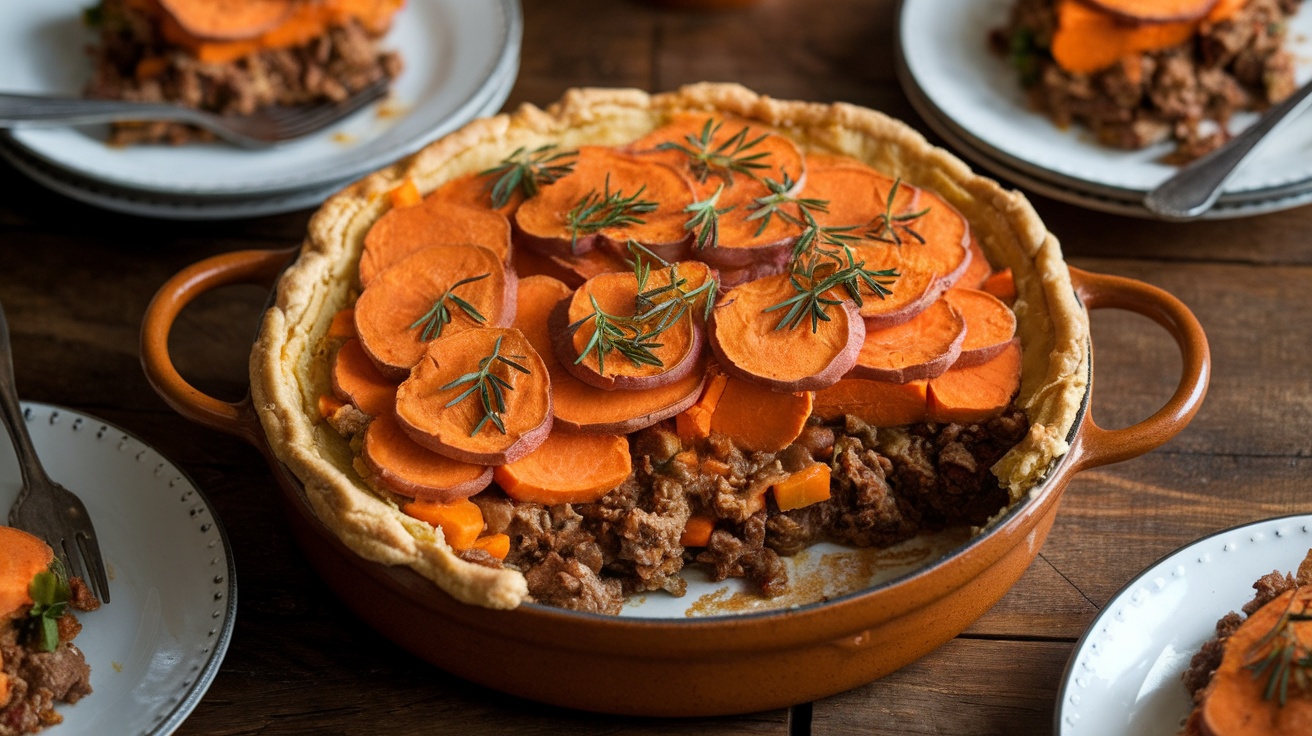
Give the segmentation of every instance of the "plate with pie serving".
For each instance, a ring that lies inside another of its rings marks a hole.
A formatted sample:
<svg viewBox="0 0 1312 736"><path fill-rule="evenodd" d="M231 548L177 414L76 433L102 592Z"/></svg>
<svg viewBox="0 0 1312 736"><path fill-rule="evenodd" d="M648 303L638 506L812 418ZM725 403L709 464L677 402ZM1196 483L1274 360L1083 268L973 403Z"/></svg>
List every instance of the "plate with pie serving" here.
<svg viewBox="0 0 1312 736"><path fill-rule="evenodd" d="M101 735L109 723L119 732L163 736L176 730L200 701L217 674L233 634L237 597L234 561L222 526L205 496L182 471L147 444L118 427L84 413L47 404L24 402L24 415L37 452L52 478L79 494L94 522L108 572L111 602L94 611L76 613L83 628L75 640L90 667L91 693L72 705L56 705L63 722L49 733ZM8 441L0 443L0 509L7 510L17 497L22 481L14 453Z"/></svg>
<svg viewBox="0 0 1312 736"><path fill-rule="evenodd" d="M1218 620L1254 599L1254 581L1275 571L1285 574L1298 570L1312 545L1312 515L1294 515L1249 523L1216 533L1179 548L1144 570L1109 600L1078 644L1067 666L1059 692L1054 727L1060 736L1149 736L1178 733L1193 704L1182 678L1196 652L1215 634Z"/></svg>
<svg viewBox="0 0 1312 736"><path fill-rule="evenodd" d="M48 165L105 185L162 196L229 197L326 187L363 174L411 152L483 112L494 93L508 94L507 77L513 79L518 67L522 17L516 0L472 3L455 0L412 1L398 12L380 46L399 51L404 67L389 98L317 134L267 150L250 151L220 144L107 146L103 128L26 128L3 132L4 141ZM41 4L5 3L0 12L0 89L23 93L79 95L91 75L92 60L81 51L96 39L83 23L84 2L59 0Z"/></svg>
<svg viewBox="0 0 1312 736"><path fill-rule="evenodd" d="M1003 55L990 50L989 32L1005 27L1018 0L985 0L961 6L948 0L903 0L898 22L900 76L905 87L925 99L917 109L928 117L939 117L978 152L963 151L976 160L984 154L1031 178L1095 197L1136 202L1177 170L1163 161L1175 147L1163 142L1133 151L1100 145L1088 129L1078 124L1061 127L1029 105L1017 71ZM1227 185L1219 201L1231 204L1266 201L1305 192L1312 184L1312 140L1293 125L1263 145ZM1304 7L1289 19L1285 44L1294 60L1294 81L1300 84L1312 78L1312 15ZM1230 125L1232 132L1243 128L1257 116L1252 112L1237 112Z"/></svg>

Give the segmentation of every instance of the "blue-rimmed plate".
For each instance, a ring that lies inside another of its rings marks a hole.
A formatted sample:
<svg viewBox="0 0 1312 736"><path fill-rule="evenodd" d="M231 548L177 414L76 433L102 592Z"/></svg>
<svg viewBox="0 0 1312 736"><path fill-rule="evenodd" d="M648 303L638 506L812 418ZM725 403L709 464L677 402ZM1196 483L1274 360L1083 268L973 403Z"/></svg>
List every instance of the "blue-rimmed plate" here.
<svg viewBox="0 0 1312 736"><path fill-rule="evenodd" d="M90 664L93 693L75 704L57 708L65 721L51 732L64 736L116 734L160 736L173 732L197 705L217 673L231 637L236 611L236 583L233 559L223 529L204 495L175 465L129 433L95 417L59 407L24 402L27 425L40 458L51 476L81 497L95 525L109 573L112 602L93 612L77 614L84 627L76 640ZM10 442L0 440L0 520L4 520L21 487L20 473Z"/></svg>

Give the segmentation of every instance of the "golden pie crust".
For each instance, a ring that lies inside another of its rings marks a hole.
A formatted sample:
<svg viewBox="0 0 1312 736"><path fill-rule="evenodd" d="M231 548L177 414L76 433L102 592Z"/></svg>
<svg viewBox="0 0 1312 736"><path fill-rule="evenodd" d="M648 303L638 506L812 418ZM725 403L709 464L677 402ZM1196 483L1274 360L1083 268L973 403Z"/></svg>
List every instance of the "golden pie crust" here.
<svg viewBox="0 0 1312 736"><path fill-rule="evenodd" d="M493 608L513 608L526 598L527 586L521 572L480 566L460 559L444 541L440 530L402 513L395 504L373 493L353 467L354 453L345 440L319 417L318 397L331 392L328 356L321 351L333 313L350 305L358 291L357 267L366 232L389 207L387 192L410 177L424 194L459 176L490 168L517 149L557 143L564 147L625 144L650 132L681 111L717 111L757 121L791 136L804 150L850 155L911 184L933 190L965 215L994 268L1011 268L1018 293L1015 309L1024 356L1018 406L1028 414L1030 433L992 468L1015 503L1024 498L1068 447L1066 440L1088 387L1088 318L1076 299L1058 243L1023 196L975 173L952 154L935 147L907 125L875 111L843 103L823 104L774 100L737 85L703 83L656 95L630 89L578 89L544 110L527 104L514 112L473 121L408 158L359 181L330 198L312 218L300 255L277 284L276 303L267 311L250 361L252 397L272 451L301 481L314 512L354 553L381 564L409 566L460 601Z"/></svg>

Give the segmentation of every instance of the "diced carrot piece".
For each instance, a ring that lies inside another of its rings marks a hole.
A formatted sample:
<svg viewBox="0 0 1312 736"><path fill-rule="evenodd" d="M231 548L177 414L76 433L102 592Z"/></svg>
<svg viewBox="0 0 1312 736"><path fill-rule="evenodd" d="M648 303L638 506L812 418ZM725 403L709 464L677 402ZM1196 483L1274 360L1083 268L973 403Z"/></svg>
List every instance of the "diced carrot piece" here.
<svg viewBox="0 0 1312 736"><path fill-rule="evenodd" d="M334 396L323 394L318 397L317 406L319 413L322 418L327 419L334 415L340 409L345 406L344 402Z"/></svg>
<svg viewBox="0 0 1312 736"><path fill-rule="evenodd" d="M334 315L327 331L327 337L332 338L349 338L355 336L354 315L354 307L349 307L337 311Z"/></svg>
<svg viewBox="0 0 1312 736"><path fill-rule="evenodd" d="M774 484L773 491L776 503L781 511L787 511L830 499L830 486L831 470L829 465L824 463L815 463Z"/></svg>
<svg viewBox="0 0 1312 736"><path fill-rule="evenodd" d="M388 192L389 199L393 208L400 208L407 207L419 204L423 198L419 191L417 186L412 179L407 177L401 184L395 187Z"/></svg>
<svg viewBox="0 0 1312 736"><path fill-rule="evenodd" d="M961 288L980 289L984 282L993 272L985 254L976 237L970 233L968 249L970 253L970 259L965 272L955 286Z"/></svg>
<svg viewBox="0 0 1312 736"><path fill-rule="evenodd" d="M998 298L1009 306L1013 306L1018 296L1011 269L1007 268L996 272L986 279L980 288Z"/></svg>
<svg viewBox="0 0 1312 736"><path fill-rule="evenodd" d="M710 435L712 418L715 408L723 394L728 381L727 375L716 373L708 378L702 395L693 406L676 416L676 431L682 439L704 439Z"/></svg>
<svg viewBox="0 0 1312 736"><path fill-rule="evenodd" d="M466 549L473 545L483 531L484 521L480 507L468 499L461 499L453 502L445 503L418 500L406 503L400 508L404 513L442 529L447 542L453 549L460 550Z"/></svg>
<svg viewBox="0 0 1312 736"><path fill-rule="evenodd" d="M716 520L712 517L700 515L694 515L689 518L681 535L680 545L684 547L704 547L709 543L711 535L715 527Z"/></svg>
<svg viewBox="0 0 1312 736"><path fill-rule="evenodd" d="M481 549L485 551L493 557L499 560L504 560L509 553L510 545L510 537L503 533L498 533L477 538L470 547L474 549Z"/></svg>

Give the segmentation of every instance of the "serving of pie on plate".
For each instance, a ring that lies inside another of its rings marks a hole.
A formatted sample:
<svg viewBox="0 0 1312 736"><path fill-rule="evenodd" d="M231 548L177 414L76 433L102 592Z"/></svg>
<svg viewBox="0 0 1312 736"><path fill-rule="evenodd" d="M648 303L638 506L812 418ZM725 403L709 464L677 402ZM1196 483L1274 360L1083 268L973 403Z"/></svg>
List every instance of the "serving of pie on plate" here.
<svg viewBox="0 0 1312 736"><path fill-rule="evenodd" d="M506 609L531 600L578 610L615 613L628 595L659 591L681 595L689 567L717 579L743 578L766 599L796 586L783 559L824 541L878 551L945 527L978 531L1026 496L1063 454L1087 387L1088 327L1057 243L1022 196L978 175L898 121L860 107L772 100L736 85L700 84L656 96L634 90L575 90L547 109L531 107L474 122L332 197L313 218L299 258L282 276L251 358L252 398L270 446L302 484L313 512L352 551L369 560L412 568L461 602Z"/></svg>

